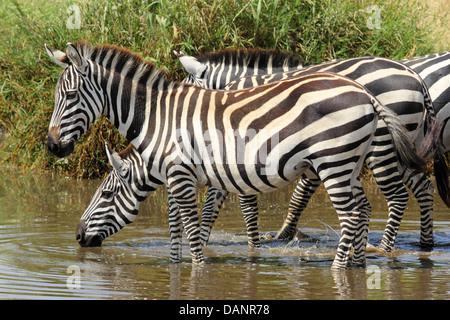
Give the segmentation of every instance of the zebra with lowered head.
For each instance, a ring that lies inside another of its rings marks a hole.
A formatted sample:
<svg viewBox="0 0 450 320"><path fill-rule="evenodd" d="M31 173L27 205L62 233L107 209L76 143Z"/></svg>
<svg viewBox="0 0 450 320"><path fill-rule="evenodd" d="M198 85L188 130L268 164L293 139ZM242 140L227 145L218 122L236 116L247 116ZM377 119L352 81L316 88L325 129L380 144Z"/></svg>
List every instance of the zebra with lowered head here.
<svg viewBox="0 0 450 320"><path fill-rule="evenodd" d="M358 263L364 263L369 215L361 200L364 196L359 180L359 173L375 132L379 117L385 120L400 161L406 166L420 169L424 161L415 152L403 127L394 114L382 105L362 86L347 78L331 73L316 73L249 89L234 91L215 91L169 80L161 70L128 50L109 45L91 46L86 43L68 44L65 52L49 50L51 57L64 67L55 90L55 106L49 128L48 147L57 156L66 156L76 141L100 115L104 114L133 145L141 156L148 168L154 168L155 178L167 185L179 210L179 215L189 241L193 263L200 263L204 260L199 238L200 228L197 215L196 186L206 185L245 195L273 192L295 180L308 168L313 168L324 184L338 214L341 226L341 236L332 268L346 268L350 247L356 236L364 244L354 248Z"/></svg>
<svg viewBox="0 0 450 320"><path fill-rule="evenodd" d="M76 231L76 239L81 246L85 247L100 246L105 238L117 232L135 220L141 203L164 183L156 178L157 174L153 174L154 168L147 168L141 156L131 144L120 153L114 152L106 142L106 153L112 170L102 182L94 194L90 203L81 218ZM168 190L169 206L169 227L171 240L170 245L170 261L175 262L181 262L182 225L177 206L171 196L170 190Z"/></svg>
<svg viewBox="0 0 450 320"><path fill-rule="evenodd" d="M409 68L396 61L378 57L365 57L331 61L315 65L304 66L297 71L267 74L262 71L256 72L251 76L234 79L228 75L238 74L243 67L226 61L237 61L237 58L230 58L231 50L202 56L198 59L184 54L178 54L181 62L190 73L186 80L207 87L213 83L217 87L229 90L242 89L303 75L312 72L335 72L346 76L367 87L383 104L397 113L409 132L412 139L417 139L416 145L420 145L424 135L428 133L435 149L435 174L440 195L446 204L450 206L448 175L445 161L438 161L444 157L437 131L432 131L436 128L435 121L435 111L430 101L428 90L419 76ZM386 251L392 250L401 219L408 200L408 194L404 185L410 188L419 202L421 210L421 226L420 243L424 246L433 246L432 224L433 220L433 185L424 173L401 169L395 170L397 166L394 153L387 142L389 138L385 129L380 126L373 142L371 151L366 160L381 190L388 200L389 216L380 248ZM293 194L289 207L288 215L283 226L277 234L279 238L290 239L295 235L296 227L299 217L321 182L314 173L300 180ZM244 55L243 51L235 51L236 56ZM226 80L234 80L227 84L222 74L227 74ZM221 73L207 72L211 69L221 71Z"/></svg>

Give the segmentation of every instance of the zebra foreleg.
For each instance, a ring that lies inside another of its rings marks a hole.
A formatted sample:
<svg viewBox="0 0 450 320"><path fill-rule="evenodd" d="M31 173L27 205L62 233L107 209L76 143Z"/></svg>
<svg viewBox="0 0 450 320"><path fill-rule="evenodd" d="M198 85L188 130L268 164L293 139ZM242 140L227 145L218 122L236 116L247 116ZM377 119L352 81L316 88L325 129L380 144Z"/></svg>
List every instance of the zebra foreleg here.
<svg viewBox="0 0 450 320"><path fill-rule="evenodd" d="M218 216L220 210L223 203L226 198L228 191L223 190L212 187L210 187L207 193L207 197L203 208L202 215L202 219L200 235L200 240L202 245L205 246L208 244L209 239L213 225Z"/></svg>
<svg viewBox="0 0 450 320"><path fill-rule="evenodd" d="M169 214L169 228L171 241L170 248L170 261L174 263L179 263L182 259L182 234L183 228L180 214L178 206L176 202L173 198L171 193L169 189L168 190Z"/></svg>
<svg viewBox="0 0 450 320"><path fill-rule="evenodd" d="M200 264L204 263L204 259L200 239L200 228L197 209L196 186L194 182L189 179L189 177L177 177L168 177L168 186L172 193L172 196L176 203L179 209L182 223L189 243L192 259L192 263L196 264Z"/></svg>
<svg viewBox="0 0 450 320"><path fill-rule="evenodd" d="M247 230L247 234L248 242L249 246L253 248L260 248L260 241L257 222L258 215L257 196L255 195L239 195L239 199L241 208L246 226Z"/></svg>
<svg viewBox="0 0 450 320"><path fill-rule="evenodd" d="M321 182L320 179L306 179L304 178L299 181L294 191L289 204L288 210L288 214L282 226L275 237L275 239L292 240L296 234L298 221L302 213L307 206L310 199L320 185Z"/></svg>

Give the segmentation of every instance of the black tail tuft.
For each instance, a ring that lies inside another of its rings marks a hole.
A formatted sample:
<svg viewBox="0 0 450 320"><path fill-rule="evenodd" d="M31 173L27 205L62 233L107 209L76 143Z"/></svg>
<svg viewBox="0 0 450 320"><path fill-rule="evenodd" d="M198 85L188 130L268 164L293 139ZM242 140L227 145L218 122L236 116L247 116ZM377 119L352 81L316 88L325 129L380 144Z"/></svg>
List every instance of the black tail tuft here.
<svg viewBox="0 0 450 320"><path fill-rule="evenodd" d="M450 191L449 174L449 170L444 153L442 151L439 147L436 153L434 161L434 173L436 181L437 188L440 196L443 201L446 205L446 206L450 208Z"/></svg>

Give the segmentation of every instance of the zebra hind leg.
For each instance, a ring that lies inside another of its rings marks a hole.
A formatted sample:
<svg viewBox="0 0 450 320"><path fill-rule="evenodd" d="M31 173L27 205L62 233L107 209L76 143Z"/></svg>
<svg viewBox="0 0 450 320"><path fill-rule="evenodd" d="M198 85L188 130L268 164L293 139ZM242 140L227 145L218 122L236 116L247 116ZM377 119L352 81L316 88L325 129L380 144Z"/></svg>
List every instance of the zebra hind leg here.
<svg viewBox="0 0 450 320"><path fill-rule="evenodd" d="M249 246L253 248L260 248L260 241L257 220L258 216L257 195L239 195L240 204L247 230L247 234L248 242Z"/></svg>
<svg viewBox="0 0 450 320"><path fill-rule="evenodd" d="M366 249L367 245L369 224L370 220L371 208L370 204L364 193L363 189L358 178L357 183L357 187L354 189L358 190L355 198L357 199L358 207L361 213L353 245L354 251L351 261L354 266L358 266L363 267L366 265Z"/></svg>
<svg viewBox="0 0 450 320"><path fill-rule="evenodd" d="M288 240L292 240L296 234L298 221L303 211L307 206L310 199L320 185L321 182L320 179L301 179L298 183L294 191L289 204L288 210L288 214L282 226L275 237L275 239Z"/></svg>
<svg viewBox="0 0 450 320"><path fill-rule="evenodd" d="M200 240L202 245L206 246L208 243L212 228L214 223L217 218L222 205L227 196L228 192L224 190L210 187L207 193L207 197L203 208L202 215L202 219L200 235Z"/></svg>
<svg viewBox="0 0 450 320"><path fill-rule="evenodd" d="M422 173L415 174L410 171L412 170L406 170L402 177L405 184L413 193L418 202L420 209L420 223L421 227L420 232L420 245L425 248L429 248L434 246L433 227L433 201L434 187L431 181Z"/></svg>
<svg viewBox="0 0 450 320"><path fill-rule="evenodd" d="M354 194L352 190L350 180L341 183L339 187L337 186L330 185L332 179L327 179L324 177L323 181L331 201L334 207L337 212L341 228L341 234L338 245L336 255L331 267L333 269L343 269L347 267L348 258L350 254L350 250L354 240L356 231L360 223L360 218L361 214L357 205Z"/></svg>
<svg viewBox="0 0 450 320"><path fill-rule="evenodd" d="M378 248L386 252L391 252L394 247L395 241L402 218L408 201L409 195L402 181L394 183L391 181L390 185L384 185L379 181L377 181L380 188L387 200L389 214L385 230L381 241ZM376 180L378 178L375 176Z"/></svg>

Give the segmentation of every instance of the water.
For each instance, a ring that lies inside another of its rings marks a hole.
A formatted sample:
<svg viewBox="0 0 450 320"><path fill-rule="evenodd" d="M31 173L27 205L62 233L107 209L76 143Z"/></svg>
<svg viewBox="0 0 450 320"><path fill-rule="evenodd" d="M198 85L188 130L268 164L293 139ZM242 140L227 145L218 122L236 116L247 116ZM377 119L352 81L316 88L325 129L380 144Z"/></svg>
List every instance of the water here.
<svg viewBox="0 0 450 320"><path fill-rule="evenodd" d="M450 298L450 212L436 195L434 231L436 246L431 252L422 252L419 246L419 211L414 199L410 200L399 233L395 253L385 256L374 251L368 252L367 268L336 271L330 269L335 252L339 229L338 220L324 189L319 189L300 221L299 228L312 239L301 239L291 242L269 240L282 224L293 187L276 193L261 196L259 225L264 241L261 249L249 249L246 242L245 228L236 196L229 196L213 229L209 246L204 249L206 266L192 266L187 243L183 247L183 263L172 265L169 261L168 205L165 190L158 191L145 202L135 222L106 240L102 248L80 248L75 240L76 225L100 181L92 180L74 181L63 177L19 171L9 172L2 168L0 186L0 299L256 299L286 300L303 299L432 299L441 300ZM385 224L387 208L384 199L373 184L367 181L364 185L373 209L368 242L374 245L379 244Z"/></svg>

